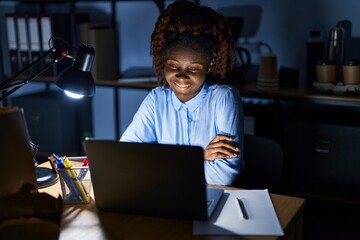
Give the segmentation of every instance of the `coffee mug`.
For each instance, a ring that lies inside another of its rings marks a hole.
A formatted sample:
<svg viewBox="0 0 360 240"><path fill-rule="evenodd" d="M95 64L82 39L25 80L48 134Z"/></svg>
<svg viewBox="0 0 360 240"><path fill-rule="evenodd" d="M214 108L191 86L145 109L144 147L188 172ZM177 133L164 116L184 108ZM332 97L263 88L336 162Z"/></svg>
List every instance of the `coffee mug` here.
<svg viewBox="0 0 360 240"><path fill-rule="evenodd" d="M343 78L344 84L349 85L354 84L352 85L360 84L360 65L354 62L348 62L342 66L343 72Z"/></svg>
<svg viewBox="0 0 360 240"><path fill-rule="evenodd" d="M277 58L275 54L272 53L262 54L261 58L258 75L258 80L273 79L271 80L278 79L277 62Z"/></svg>
<svg viewBox="0 0 360 240"><path fill-rule="evenodd" d="M323 83L327 83L336 84L337 81L336 76L336 66L334 63L320 62L316 64L316 70L317 78L318 82Z"/></svg>

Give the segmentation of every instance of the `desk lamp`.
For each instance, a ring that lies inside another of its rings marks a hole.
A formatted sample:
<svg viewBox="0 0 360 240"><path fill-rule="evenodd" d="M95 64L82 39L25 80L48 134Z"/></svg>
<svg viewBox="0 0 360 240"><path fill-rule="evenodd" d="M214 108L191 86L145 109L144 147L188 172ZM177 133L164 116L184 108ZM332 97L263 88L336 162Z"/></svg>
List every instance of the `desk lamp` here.
<svg viewBox="0 0 360 240"><path fill-rule="evenodd" d="M63 90L69 96L75 98L81 98L85 96L93 96L95 93L95 83L91 71L92 65L94 60L95 52L94 48L88 45L80 45L76 52L75 56L70 55L66 50L59 49L55 47L51 47L51 40L56 37L49 38L49 50L34 61L0 84L0 93L4 93L0 97L0 102L5 99L17 90L31 81L43 73L53 65L59 62L64 58L71 58L73 61L72 65L60 73L56 81L56 85ZM43 187L53 184L57 179L56 172L47 168L36 167L37 180L39 187ZM52 60L39 69L29 76L25 75L28 71L33 69L41 63L50 58ZM33 151L36 145L30 142L30 145ZM61 40L71 47L72 46L66 43L63 39L59 38ZM33 160L37 163L35 159Z"/></svg>

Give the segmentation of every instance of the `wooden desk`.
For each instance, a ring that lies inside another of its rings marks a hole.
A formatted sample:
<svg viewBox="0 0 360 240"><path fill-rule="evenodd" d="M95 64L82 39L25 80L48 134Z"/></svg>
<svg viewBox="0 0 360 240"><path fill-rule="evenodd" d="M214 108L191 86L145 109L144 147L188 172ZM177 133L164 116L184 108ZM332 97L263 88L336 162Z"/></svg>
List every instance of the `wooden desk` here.
<svg viewBox="0 0 360 240"><path fill-rule="evenodd" d="M193 221L188 221L131 215L124 214L100 212L96 210L94 199L92 199L90 204L84 205L65 205L63 213L60 239L84 239L88 240L93 239L99 240L106 239L166 239L170 239L174 240L179 239L205 239L209 240L214 239L279 239L275 237L248 237L226 236L196 236L192 235L192 231ZM285 233L285 237L280 239L293 239L299 240L303 238L303 211L305 203L304 199L274 194L270 194L280 221ZM48 188L40 189L40 192L45 192L55 197L60 194L60 182ZM235 188L225 188L229 190Z"/></svg>

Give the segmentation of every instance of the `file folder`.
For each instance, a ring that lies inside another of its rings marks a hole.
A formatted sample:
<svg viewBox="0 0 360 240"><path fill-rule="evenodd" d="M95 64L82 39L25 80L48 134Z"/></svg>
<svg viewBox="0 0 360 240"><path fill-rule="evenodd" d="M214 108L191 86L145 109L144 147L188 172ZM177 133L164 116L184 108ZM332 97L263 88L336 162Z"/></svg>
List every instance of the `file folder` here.
<svg viewBox="0 0 360 240"><path fill-rule="evenodd" d="M24 68L26 66L30 63L29 58L29 49L28 34L27 21L26 16L17 16L16 21L17 19L17 27L19 40L19 44L20 58L19 65L20 69Z"/></svg>
<svg viewBox="0 0 360 240"><path fill-rule="evenodd" d="M32 62L39 58L41 55L41 45L40 24L39 17L34 15L29 15L27 19L28 29L29 33L28 35L29 49L30 53L29 54L30 62ZM40 69L40 65L36 65L38 66L35 66L30 70L31 74L38 72L39 72Z"/></svg>
<svg viewBox="0 0 360 240"><path fill-rule="evenodd" d="M11 73L13 74L19 71L19 64L17 41L16 19L15 15L7 14L6 17L7 40L8 38L8 48L9 52L10 60Z"/></svg>
<svg viewBox="0 0 360 240"><path fill-rule="evenodd" d="M39 18L36 16L29 16L27 22L28 24L30 44L30 56L31 62L36 60L36 59L40 57L41 53L41 48L40 33Z"/></svg>
<svg viewBox="0 0 360 240"><path fill-rule="evenodd" d="M51 24L51 19L50 15L42 15L44 16L40 16L40 49L42 54L49 50L50 48L48 42L49 44L49 39L53 36ZM47 70L42 74L45 75L50 76L54 76L55 74L54 66L49 69ZM45 59L46 60L42 63L42 67L47 64L54 60L50 57L49 57Z"/></svg>

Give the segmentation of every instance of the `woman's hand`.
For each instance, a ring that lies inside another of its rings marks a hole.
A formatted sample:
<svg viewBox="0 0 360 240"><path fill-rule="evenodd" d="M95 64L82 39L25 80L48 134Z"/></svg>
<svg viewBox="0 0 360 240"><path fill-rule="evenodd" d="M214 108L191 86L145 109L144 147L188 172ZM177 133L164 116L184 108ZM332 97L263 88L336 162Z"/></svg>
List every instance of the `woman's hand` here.
<svg viewBox="0 0 360 240"><path fill-rule="evenodd" d="M219 158L227 158L236 157L238 154L239 148L235 146L233 142L233 138L228 136L222 135L217 135L208 145L204 151L204 159L210 161L212 161Z"/></svg>

